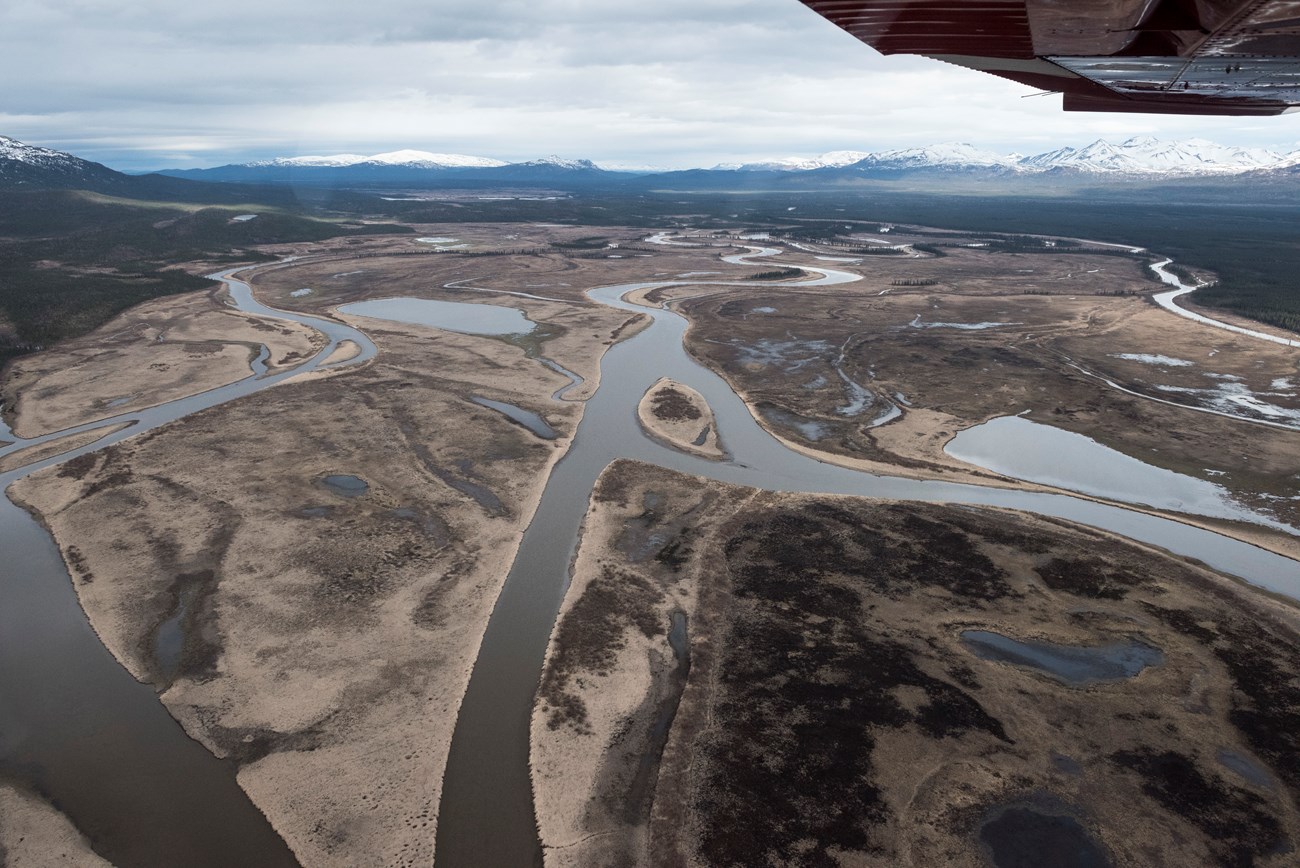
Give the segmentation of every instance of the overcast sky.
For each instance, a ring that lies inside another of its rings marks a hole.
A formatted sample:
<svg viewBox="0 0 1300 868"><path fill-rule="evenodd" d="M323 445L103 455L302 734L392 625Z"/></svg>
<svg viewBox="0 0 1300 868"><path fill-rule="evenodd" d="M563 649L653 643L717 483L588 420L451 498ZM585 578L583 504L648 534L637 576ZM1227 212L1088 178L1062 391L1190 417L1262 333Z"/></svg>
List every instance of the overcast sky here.
<svg viewBox="0 0 1300 868"><path fill-rule="evenodd" d="M123 169L206 166L279 155L374 153L405 148L522 160L553 154L618 165L685 167L850 149L866 151L958 140L1002 151L1032 152L1142 134L1292 150L1300 146L1300 115L1255 119L1062 113L1058 96L1034 96L1023 86L916 57L883 58L793 0L374 0L362 3L297 0L2 0L0 9L0 134L69 151Z"/></svg>

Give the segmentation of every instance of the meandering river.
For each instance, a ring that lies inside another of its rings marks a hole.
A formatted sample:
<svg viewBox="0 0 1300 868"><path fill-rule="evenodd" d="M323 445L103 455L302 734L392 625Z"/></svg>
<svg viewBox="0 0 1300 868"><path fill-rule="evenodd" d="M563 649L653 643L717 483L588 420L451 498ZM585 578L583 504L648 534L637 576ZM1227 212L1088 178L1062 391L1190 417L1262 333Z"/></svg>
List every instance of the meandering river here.
<svg viewBox="0 0 1300 868"><path fill-rule="evenodd" d="M1300 598L1300 564L1253 546L1175 521L1069 496L904 479L856 472L791 451L763 429L725 381L693 360L682 347L687 321L673 311L626 301L637 290L702 281L678 280L600 287L587 293L594 302L650 316L652 326L611 348L602 360L600 386L588 402L572 445L551 475L492 614L458 718L438 816L437 859L439 866L527 865L540 860L528 767L529 718L549 637L564 594L581 523L597 475L614 459L629 458L729 483L768 489L1000 506L1078 521L1195 558L1267 589ZM293 856L238 787L230 764L217 760L184 734L150 688L135 681L103 647L85 619L59 552L42 526L5 498L0 501L0 544L7 555L0 584L0 773L34 787L56 802L106 857L121 866L290 865ZM201 394L0 448L0 456L71 433L127 425L93 443L0 475L0 490L28 474L194 413L252 393L321 365L342 339L354 341L361 352L340 365L356 365L374 356L376 346L359 331L338 322L265 308L228 272L218 275L241 310L302 323L324 332L329 342L312 360L297 368L248 378ZM636 423L635 404L650 385L665 376L695 388L709 401L732 460L718 463L673 451L644 436ZM859 279L848 272L802 265L821 277L802 285L830 285ZM753 248L728 262L781 252L776 248ZM703 284L753 288L751 283L716 281Z"/></svg>
<svg viewBox="0 0 1300 868"><path fill-rule="evenodd" d="M127 426L88 444L0 475L0 553L0 578L0 777L18 780L53 801L93 843L97 851L122 868L133 866L295 866L293 854L235 781L235 765L218 759L187 735L167 711L152 688L135 680L103 646L81 609L61 554L44 527L7 497L8 486L27 475L202 410L248 395L321 365L342 339L354 341L362 351L343 365L355 365L375 355L375 345L362 333L338 322L268 309L254 299L248 286L225 273L213 276L226 281L233 304L244 311L305 324L325 334L328 344L302 366L268 375L263 365L252 362L248 378L210 391L26 440L8 432L1 456L72 434Z"/></svg>

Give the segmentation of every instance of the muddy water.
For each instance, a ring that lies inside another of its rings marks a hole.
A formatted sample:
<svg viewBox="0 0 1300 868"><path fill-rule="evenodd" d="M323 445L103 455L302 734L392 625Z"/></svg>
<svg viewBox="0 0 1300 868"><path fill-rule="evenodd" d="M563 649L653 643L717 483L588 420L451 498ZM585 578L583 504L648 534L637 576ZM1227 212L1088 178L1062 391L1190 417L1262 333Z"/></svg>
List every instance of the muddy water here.
<svg viewBox="0 0 1300 868"><path fill-rule="evenodd" d="M444 781L436 848L438 866L529 865L541 861L528 770L529 718L550 632L565 591L579 529L596 476L615 458L631 458L717 480L760 488L1010 507L1081 522L1185 554L1264 587L1300 597L1300 564L1250 545L1166 519L1067 496L874 476L827 464L788 450L758 425L748 409L722 378L693 361L682 348L687 321L672 311L644 307L622 300L628 292L673 284L653 282L598 288L587 293L598 302L653 317L653 325L610 349L601 361L601 386L589 401L570 452L555 466L489 622L459 716ZM713 408L718 431L735 457L729 462L713 462L667 449L642 435L636 423L635 405L640 396L662 376L699 390ZM823 278L802 285L840 283L857 278L846 273L819 269Z"/></svg>
<svg viewBox="0 0 1300 868"><path fill-rule="evenodd" d="M91 841L96 851L121 868L136 866L290 866L297 863L291 852L237 784L234 765L218 759L184 733L149 686L136 681L102 645L83 614L60 553L43 527L6 497L0 499L0 705L0 777L18 780L52 800ZM348 365L374 356L375 347L362 333L336 322L271 310L254 301L246 284L228 280L232 299L244 310L307 324L325 333L329 341L313 360L294 370L265 375L257 369L245 380L180 400L31 439L18 438L0 450L4 454L69 434L128 422L130 426L96 442L0 475L0 492L33 471L65 461L190 414L258 391L320 363L343 338L357 342L363 352ZM182 609L159 632L163 660L180 657Z"/></svg>

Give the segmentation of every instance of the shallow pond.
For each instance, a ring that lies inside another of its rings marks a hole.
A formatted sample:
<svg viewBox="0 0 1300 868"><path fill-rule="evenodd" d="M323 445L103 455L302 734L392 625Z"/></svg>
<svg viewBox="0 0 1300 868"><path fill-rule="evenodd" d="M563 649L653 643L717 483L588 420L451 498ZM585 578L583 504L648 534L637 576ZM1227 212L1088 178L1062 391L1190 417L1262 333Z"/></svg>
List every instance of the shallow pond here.
<svg viewBox="0 0 1300 868"><path fill-rule="evenodd" d="M1239 775L1250 783L1260 787L1272 789L1275 781L1269 771L1250 758L1240 753L1223 747L1217 752L1216 757L1220 764Z"/></svg>
<svg viewBox="0 0 1300 868"><path fill-rule="evenodd" d="M823 422L805 417L770 405L764 405L760 408L763 417L770 423L777 427L782 427L798 431L804 438L812 442L819 442L831 434L831 427Z"/></svg>
<svg viewBox="0 0 1300 868"><path fill-rule="evenodd" d="M981 827L979 837L996 868L1106 868L1112 863L1103 848L1076 819L1070 816L1047 813L1025 806L1012 806L1001 809Z"/></svg>
<svg viewBox="0 0 1300 868"><path fill-rule="evenodd" d="M176 605L170 616L160 624L157 630L154 644L155 662L164 677L169 681L175 678L179 670L185 641L185 619L199 591L198 582L183 583L178 592Z"/></svg>
<svg viewBox="0 0 1300 868"><path fill-rule="evenodd" d="M1149 666L1159 665L1164 659L1161 650L1134 640L1094 647L1073 646L1037 641L1016 640L994 632L978 630L965 630L960 635L962 643L981 659L1030 667L1046 673L1071 686L1084 686L1095 682L1118 681L1133 677Z"/></svg>
<svg viewBox="0 0 1300 868"><path fill-rule="evenodd" d="M536 324L527 318L524 313L514 308L483 303L468 303L406 297L362 301L344 305L337 309L342 313L411 324L435 327L467 334L497 336L528 334L536 328Z"/></svg>
<svg viewBox="0 0 1300 868"><path fill-rule="evenodd" d="M1130 503L1212 517L1246 521L1297 534L1294 528L1236 503L1226 489L1211 482L1150 465L1084 436L1016 416L1003 416L961 431L944 448L954 458L1010 477Z"/></svg>
<svg viewBox="0 0 1300 868"><path fill-rule="evenodd" d="M344 497L355 497L365 494L369 488L369 484L357 476L342 474L326 475L321 480L322 484L332 492Z"/></svg>
<svg viewBox="0 0 1300 868"><path fill-rule="evenodd" d="M504 415L512 421L526 428L538 437L547 440L553 440L557 438L558 434L539 414L505 402L490 399L479 396L471 396L471 400L476 404L496 411Z"/></svg>

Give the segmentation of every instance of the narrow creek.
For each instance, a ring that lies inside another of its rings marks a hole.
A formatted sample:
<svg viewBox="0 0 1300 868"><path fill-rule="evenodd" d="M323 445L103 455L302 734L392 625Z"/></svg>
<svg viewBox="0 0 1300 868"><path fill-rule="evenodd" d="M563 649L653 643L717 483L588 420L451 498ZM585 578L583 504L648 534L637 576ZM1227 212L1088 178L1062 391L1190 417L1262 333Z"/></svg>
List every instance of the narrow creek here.
<svg viewBox="0 0 1300 868"><path fill-rule="evenodd" d="M603 287L588 292L593 301L652 317L651 327L612 347L601 362L602 383L589 400L569 453L554 467L489 622L457 722L443 790L437 833L438 865L528 865L541 860L528 768L529 718L545 650L565 590L581 523L597 476L614 459L629 458L729 483L767 489L1002 506L1073 520L1169 549L1289 596L1300 596L1300 564L1255 547L1178 522L1069 496L910 480L859 473L792 452L764 430L725 381L690 358L682 347L687 321L673 311L625 302L628 292L697 281L677 279ZM183 732L149 686L136 681L105 649L85 619L60 553L41 524L7 498L0 499L0 548L8 555L0 574L0 776L20 781L52 799L92 841L97 851L119 866L274 866L295 864L288 849L238 786L233 765L215 758ZM255 300L247 285L222 272L232 301L241 310L309 325L326 335L327 343L311 360L294 369L260 374L192 396L26 440L6 434L0 456L71 434L103 429L112 432L91 443L0 475L0 491L29 474L202 410L245 396L322 365L341 340L353 341L361 352L337 366L358 364L375 356L375 346L363 333L339 322L267 308ZM650 385L664 375L690 386L709 401L733 459L720 463L673 451L645 437L636 422L635 404ZM822 277L802 285L829 285L858 279L854 274L807 266ZM730 263L781 252L775 248L752 248L751 253L725 257ZM719 280L712 285L752 286Z"/></svg>

